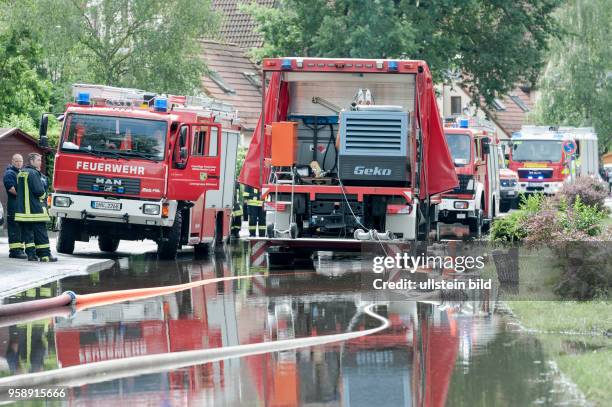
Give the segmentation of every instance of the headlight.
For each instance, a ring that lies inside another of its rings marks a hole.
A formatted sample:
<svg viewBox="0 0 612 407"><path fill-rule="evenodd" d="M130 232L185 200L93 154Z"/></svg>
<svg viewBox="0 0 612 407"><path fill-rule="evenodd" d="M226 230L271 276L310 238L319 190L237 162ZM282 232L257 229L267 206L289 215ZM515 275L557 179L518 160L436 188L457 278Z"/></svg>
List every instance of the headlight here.
<svg viewBox="0 0 612 407"><path fill-rule="evenodd" d="M470 204L466 201L455 201L454 204L454 208L457 209L467 209L469 205Z"/></svg>
<svg viewBox="0 0 612 407"><path fill-rule="evenodd" d="M72 202L70 198L65 196L54 196L53 201L53 205L57 207L68 207L70 206Z"/></svg>
<svg viewBox="0 0 612 407"><path fill-rule="evenodd" d="M143 213L149 215L159 215L160 213L160 205L156 204L144 204L143 207Z"/></svg>

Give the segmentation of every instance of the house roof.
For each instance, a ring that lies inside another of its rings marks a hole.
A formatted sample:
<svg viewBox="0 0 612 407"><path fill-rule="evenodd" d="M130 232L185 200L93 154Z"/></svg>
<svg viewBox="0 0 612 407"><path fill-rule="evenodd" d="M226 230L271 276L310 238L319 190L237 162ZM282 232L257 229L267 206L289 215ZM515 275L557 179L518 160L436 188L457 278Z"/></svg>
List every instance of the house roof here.
<svg viewBox="0 0 612 407"><path fill-rule="evenodd" d="M524 92L521 88L517 87L504 96L498 99L501 103L501 109L492 108L490 107L485 109L493 121L509 136L513 133L520 130L522 125L527 124L527 115L533 110L534 104L532 97L532 93Z"/></svg>
<svg viewBox="0 0 612 407"><path fill-rule="evenodd" d="M25 140L38 146L38 141L32 136L28 134L24 131L18 128L0 128L0 139L1 139L14 133L16 133Z"/></svg>
<svg viewBox="0 0 612 407"><path fill-rule="evenodd" d="M250 49L254 47L261 47L263 44L263 39L261 35L255 31L256 24L249 15L239 10L239 4L247 4L256 3L263 6L270 7L274 6L276 0L212 0L212 8L219 11L223 14L223 18L219 33L222 38L229 43L233 43L245 49Z"/></svg>
<svg viewBox="0 0 612 407"><path fill-rule="evenodd" d="M260 73L256 65L251 62L245 55L245 50L234 44L226 44L210 40L202 40L203 57L210 73L202 78L202 85L208 96L232 104L237 110L243 128L250 131L255 128L261 109L262 97L259 84L260 80Z"/></svg>

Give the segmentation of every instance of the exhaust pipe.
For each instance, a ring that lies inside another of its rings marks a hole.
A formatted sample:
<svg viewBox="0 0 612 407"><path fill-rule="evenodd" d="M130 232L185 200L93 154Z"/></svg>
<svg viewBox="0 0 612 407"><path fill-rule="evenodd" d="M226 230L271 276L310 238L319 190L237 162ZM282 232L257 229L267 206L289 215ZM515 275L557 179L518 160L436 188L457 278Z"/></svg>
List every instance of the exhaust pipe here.
<svg viewBox="0 0 612 407"><path fill-rule="evenodd" d="M384 232L386 233L381 233L375 230L365 231L361 229L356 229L354 233L354 238L357 240L368 240L377 241L392 240L394 235L389 231Z"/></svg>

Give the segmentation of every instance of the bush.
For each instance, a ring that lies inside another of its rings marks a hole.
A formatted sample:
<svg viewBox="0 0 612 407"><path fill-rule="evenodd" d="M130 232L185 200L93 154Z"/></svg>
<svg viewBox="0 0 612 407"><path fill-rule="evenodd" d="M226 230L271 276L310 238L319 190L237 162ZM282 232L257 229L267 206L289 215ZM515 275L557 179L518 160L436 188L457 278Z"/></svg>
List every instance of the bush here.
<svg viewBox="0 0 612 407"><path fill-rule="evenodd" d="M525 223L527 216L524 211L517 211L494 221L491 227L490 236L491 240L497 243L514 243L522 241L527 236L527 232L525 227Z"/></svg>
<svg viewBox="0 0 612 407"><path fill-rule="evenodd" d="M595 207L600 210L605 210L605 200L608 195L609 186L606 184L594 178L588 177L579 177L572 183L564 184L557 197L561 200L565 200L570 205L574 205L578 196L584 204L588 206Z"/></svg>

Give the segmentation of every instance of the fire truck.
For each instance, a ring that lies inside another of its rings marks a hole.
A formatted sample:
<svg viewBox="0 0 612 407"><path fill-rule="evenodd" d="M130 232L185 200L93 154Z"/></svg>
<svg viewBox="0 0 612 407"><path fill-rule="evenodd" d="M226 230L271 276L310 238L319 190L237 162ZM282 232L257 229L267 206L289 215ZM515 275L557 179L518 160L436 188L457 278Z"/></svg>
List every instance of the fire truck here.
<svg viewBox="0 0 612 407"><path fill-rule="evenodd" d="M460 117L454 127L445 128L446 140L449 146L459 181L459 186L450 192L442 194L442 201L437 207L437 223L460 223L468 225L471 233L480 237L483 228L486 230L499 211L500 191L498 142L494 132L494 127L487 121L475 118L468 119Z"/></svg>
<svg viewBox="0 0 612 407"><path fill-rule="evenodd" d="M107 252L115 252L121 239L136 240L151 239L157 242L159 258L173 259L181 245L193 245L196 252L206 251L209 244L222 242L228 238L234 190L235 165L239 133L237 114L229 105L201 97L161 95L138 90L96 85L76 84L72 89L77 103L69 103L63 119L64 124L55 159L53 189L49 213L57 218L59 230L57 249L58 253L72 254L76 241L88 241L91 236L97 236L100 250ZM46 145L47 118L43 117L40 130L41 144Z"/></svg>
<svg viewBox="0 0 612 407"><path fill-rule="evenodd" d="M519 179L519 189L521 193L542 193L546 195L551 195L557 193L565 182L572 182L577 176L596 176L598 172L598 145L597 136L593 128L558 127L542 126L523 126L520 131L512 135L512 144L509 167L518 173Z"/></svg>
<svg viewBox="0 0 612 407"><path fill-rule="evenodd" d="M265 212L266 237L250 239L252 244L258 240L265 240L271 248L282 248L292 252L294 248L350 248L364 241L382 241L407 242L425 239L429 232L436 195L457 187L457 179L441 126L430 72L426 62L413 60L322 58L272 58L263 60L263 83L270 83L263 96L264 106L238 181L260 190Z"/></svg>

